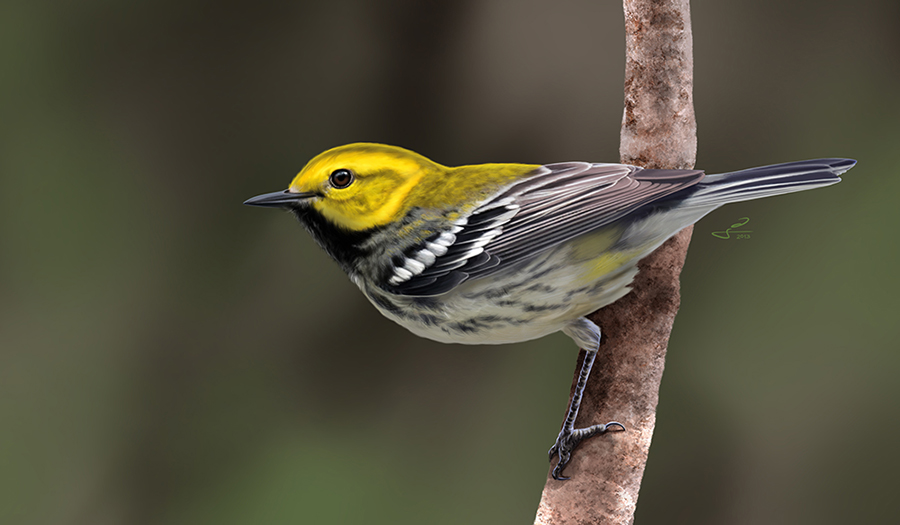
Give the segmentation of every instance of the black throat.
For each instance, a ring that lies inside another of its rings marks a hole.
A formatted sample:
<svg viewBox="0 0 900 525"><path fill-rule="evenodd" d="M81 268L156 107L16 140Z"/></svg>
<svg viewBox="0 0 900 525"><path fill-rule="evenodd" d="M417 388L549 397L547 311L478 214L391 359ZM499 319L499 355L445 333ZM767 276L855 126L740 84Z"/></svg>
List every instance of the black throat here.
<svg viewBox="0 0 900 525"><path fill-rule="evenodd" d="M342 268L348 275L356 273L358 261L368 253L361 247L365 241L380 228L374 228L358 232L350 231L339 228L323 217L316 211L309 206L291 207L291 210L315 240Z"/></svg>

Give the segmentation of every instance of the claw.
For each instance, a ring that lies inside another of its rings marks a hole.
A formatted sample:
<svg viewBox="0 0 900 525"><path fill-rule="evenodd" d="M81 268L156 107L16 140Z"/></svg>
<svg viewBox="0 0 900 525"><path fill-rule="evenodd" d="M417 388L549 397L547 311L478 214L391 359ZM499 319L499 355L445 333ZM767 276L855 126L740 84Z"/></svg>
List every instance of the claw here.
<svg viewBox="0 0 900 525"><path fill-rule="evenodd" d="M594 425L590 427L568 431L564 430L560 432L556 442L550 449L548 453L549 458L552 462L553 455L557 455L559 459L551 474L554 480L567 480L571 478L562 476L562 471L568 463L575 448L584 440L595 435L606 433L613 426L619 426L623 432L625 429L624 425L618 422L613 421L603 425Z"/></svg>
<svg viewBox="0 0 900 525"><path fill-rule="evenodd" d="M553 479L560 481L563 481L571 479L570 477L562 476L561 473L561 468L559 464L553 469L552 475ZM563 467L565 466L564 464Z"/></svg>

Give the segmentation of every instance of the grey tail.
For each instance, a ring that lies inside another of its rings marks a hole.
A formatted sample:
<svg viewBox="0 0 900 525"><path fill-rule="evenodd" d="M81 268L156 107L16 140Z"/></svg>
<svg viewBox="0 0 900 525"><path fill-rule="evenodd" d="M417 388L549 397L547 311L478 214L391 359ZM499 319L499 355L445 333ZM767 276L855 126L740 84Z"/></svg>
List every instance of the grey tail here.
<svg viewBox="0 0 900 525"><path fill-rule="evenodd" d="M692 192L683 201L681 206L690 207L720 206L727 203L756 199L826 186L840 182L840 175L854 166L857 161L850 159L832 158L792 162L748 169L739 171L705 176L694 188Z"/></svg>

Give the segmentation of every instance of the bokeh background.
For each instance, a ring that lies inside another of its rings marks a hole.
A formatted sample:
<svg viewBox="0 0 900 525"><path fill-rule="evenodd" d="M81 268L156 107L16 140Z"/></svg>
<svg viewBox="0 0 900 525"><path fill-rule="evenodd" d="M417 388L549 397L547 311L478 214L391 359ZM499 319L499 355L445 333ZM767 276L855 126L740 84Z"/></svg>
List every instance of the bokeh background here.
<svg viewBox="0 0 900 525"><path fill-rule="evenodd" d="M547 470L546 454L563 416L577 351L564 335L507 347L446 346L416 338L381 317L287 214L241 206L250 195L282 189L312 155L352 140L404 145L446 164L493 162L616 161L621 117L624 40L619 2L509 0L228 2L83 0L79 2L4 0L0 13L0 524L459 524L531 524ZM900 513L900 408L900 286L897 278L900 175L900 5L896 0L694 0L693 4L698 166L711 172L821 156L855 156L861 163L834 188L726 207L698 223L684 273L682 306L671 341L655 436L637 514L637 523L744 524L889 523ZM749 215L751 239L723 241L710 235Z"/></svg>

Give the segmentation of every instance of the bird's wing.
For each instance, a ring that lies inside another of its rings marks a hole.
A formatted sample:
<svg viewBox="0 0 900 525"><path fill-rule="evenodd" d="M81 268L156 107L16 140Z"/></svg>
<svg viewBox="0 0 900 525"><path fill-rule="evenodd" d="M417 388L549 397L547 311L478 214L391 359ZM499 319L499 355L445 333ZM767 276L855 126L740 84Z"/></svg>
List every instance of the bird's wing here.
<svg viewBox="0 0 900 525"><path fill-rule="evenodd" d="M597 164L570 162L542 166L534 173L499 192L445 231L435 234L394 261L394 271L382 288L394 294L413 296L431 296L446 293L471 277L482 277L527 259L547 249L620 219L639 208L699 182L704 172L695 170L654 170L619 164Z"/></svg>

